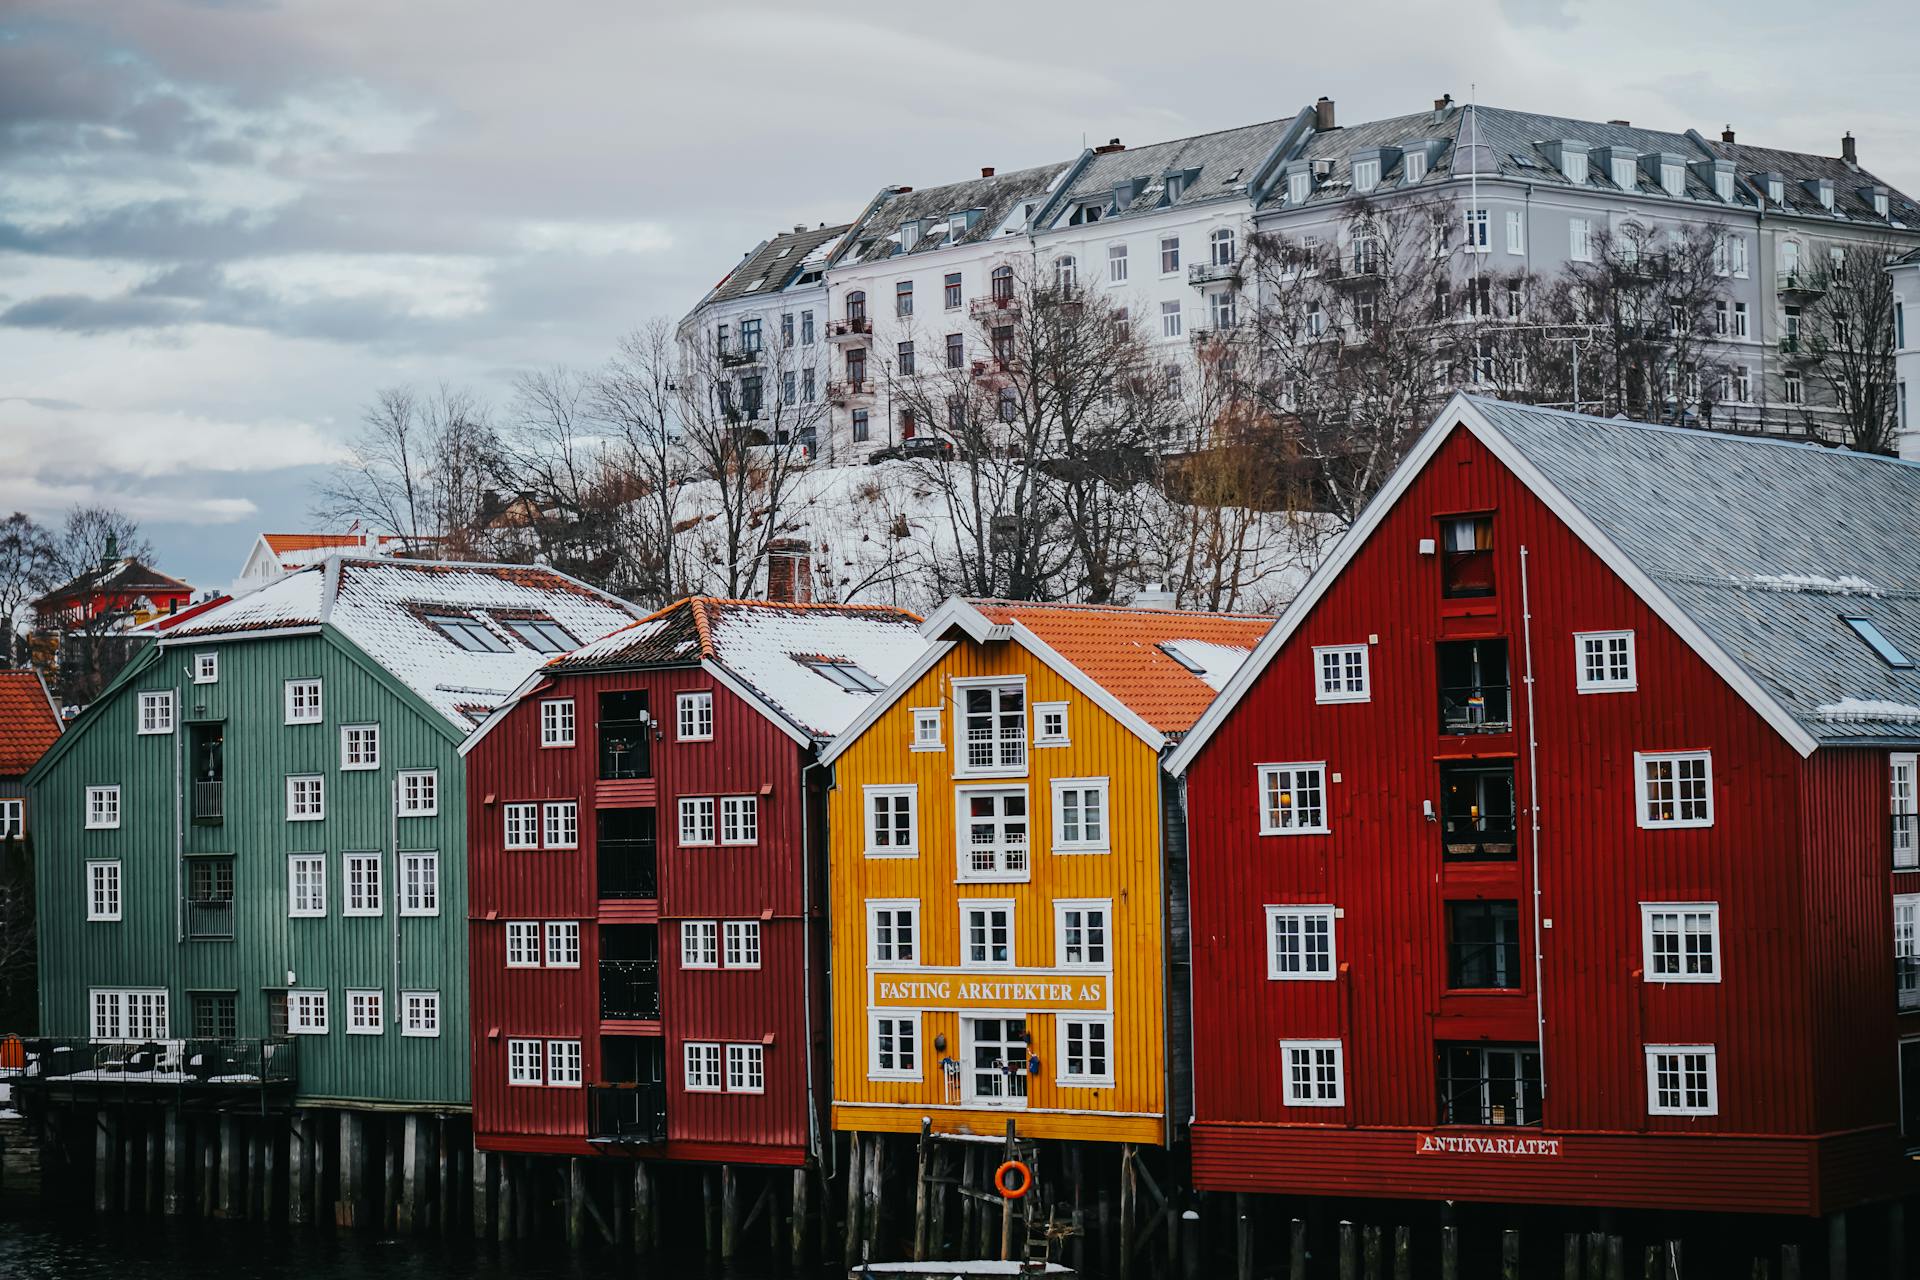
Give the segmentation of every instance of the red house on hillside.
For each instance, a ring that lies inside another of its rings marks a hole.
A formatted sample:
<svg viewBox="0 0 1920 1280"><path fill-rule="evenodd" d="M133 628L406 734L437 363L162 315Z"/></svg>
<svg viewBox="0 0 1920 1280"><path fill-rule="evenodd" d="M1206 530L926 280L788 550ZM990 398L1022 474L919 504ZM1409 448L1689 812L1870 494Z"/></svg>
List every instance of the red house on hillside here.
<svg viewBox="0 0 1920 1280"><path fill-rule="evenodd" d="M1914 961L1920 888L1914 765L1920 720L1920 466L1815 446L1598 419L1457 396L1171 759L1186 778L1191 837L1196 1182L1202 1189L1818 1215L1905 1193L1920 1078Z"/></svg>
<svg viewBox="0 0 1920 1280"><path fill-rule="evenodd" d="M915 616L896 609L692 598L555 660L468 740L474 1135L482 1150L575 1156L602 1155L799 1166L819 1153L826 1091L825 931L816 751L924 651Z"/></svg>
<svg viewBox="0 0 1920 1280"><path fill-rule="evenodd" d="M161 573L135 558L118 556L116 543L111 540L100 564L31 602L37 629L49 632L69 628L103 629L103 620L112 627L129 628L177 611L191 601L194 589L189 584Z"/></svg>

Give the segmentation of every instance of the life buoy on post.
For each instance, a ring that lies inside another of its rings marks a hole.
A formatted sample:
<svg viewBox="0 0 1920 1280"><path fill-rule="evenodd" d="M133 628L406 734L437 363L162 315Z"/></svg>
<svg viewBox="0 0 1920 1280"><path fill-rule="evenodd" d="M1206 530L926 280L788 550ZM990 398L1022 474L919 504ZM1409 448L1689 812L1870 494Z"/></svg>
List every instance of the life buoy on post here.
<svg viewBox="0 0 1920 1280"><path fill-rule="evenodd" d="M1015 1159L1002 1164L996 1172L994 1181L996 1189L1005 1199L1016 1200L1024 1197L1032 1187L1032 1175L1028 1165ZM1018 1186L1009 1186L1008 1176L1011 1171L1018 1171Z"/></svg>

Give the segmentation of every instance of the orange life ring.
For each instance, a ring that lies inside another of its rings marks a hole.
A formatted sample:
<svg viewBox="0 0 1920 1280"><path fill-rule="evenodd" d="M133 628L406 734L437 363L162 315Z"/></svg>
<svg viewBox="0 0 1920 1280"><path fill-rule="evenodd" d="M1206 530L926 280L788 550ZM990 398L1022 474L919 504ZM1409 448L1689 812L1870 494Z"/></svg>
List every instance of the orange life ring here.
<svg viewBox="0 0 1920 1280"><path fill-rule="evenodd" d="M1032 1187L1033 1178L1029 1167L1021 1161L1011 1160L1002 1164L996 1172L994 1180L996 1189L1005 1199L1016 1200L1024 1197ZM1018 1170L1020 1180L1017 1188L1009 1187L1007 1179L1008 1172Z"/></svg>

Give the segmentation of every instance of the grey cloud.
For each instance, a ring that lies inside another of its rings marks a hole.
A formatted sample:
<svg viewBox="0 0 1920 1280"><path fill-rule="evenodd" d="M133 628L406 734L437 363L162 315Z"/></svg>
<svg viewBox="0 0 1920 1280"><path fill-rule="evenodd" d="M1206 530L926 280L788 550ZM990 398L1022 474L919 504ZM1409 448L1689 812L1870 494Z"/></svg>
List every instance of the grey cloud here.
<svg viewBox="0 0 1920 1280"><path fill-rule="evenodd" d="M169 327L183 322L186 317L180 304L161 299L125 295L103 298L74 294L42 295L13 305L0 312L0 326L28 329L53 329L82 334L95 334L117 330Z"/></svg>

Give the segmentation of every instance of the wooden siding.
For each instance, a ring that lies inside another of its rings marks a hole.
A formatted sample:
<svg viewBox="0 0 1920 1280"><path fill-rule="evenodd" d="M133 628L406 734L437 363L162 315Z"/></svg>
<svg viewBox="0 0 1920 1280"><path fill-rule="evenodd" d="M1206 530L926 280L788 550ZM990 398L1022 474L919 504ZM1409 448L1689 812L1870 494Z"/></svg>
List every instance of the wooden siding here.
<svg viewBox="0 0 1920 1280"><path fill-rule="evenodd" d="M1376 1193L1479 1197L1471 1165L1435 1175L1404 1134L1379 1141L1367 1131L1434 1125L1437 1041L1535 1042L1544 1017L1545 1128L1470 1130L1495 1135L1613 1134L1605 1143L1572 1140L1561 1162L1585 1203L1644 1203L1648 1184L1669 1207L1740 1207L1738 1185L1710 1192L1648 1180L1646 1159L1600 1159L1608 1151L1678 1151L1664 1135L1811 1137L1893 1122L1892 977L1884 845L1860 824L1885 822L1884 764L1871 787L1862 766L1802 758L1467 432L1456 430L1189 768L1195 1011L1196 1176L1200 1186L1311 1190L1335 1184ZM1510 863L1447 863L1423 802L1441 806L1440 761L1475 756L1515 761L1520 855ZM1435 642L1471 636L1508 639L1514 732L1446 737L1439 732ZM1476 896L1519 903L1524 977L1510 994L1447 991L1445 902ZM1722 982L1658 984L1643 980L1641 902L1718 902ZM1711 750L1714 823L1707 829L1645 830L1636 825L1635 751ZM1278 982L1267 979L1264 904L1321 903L1337 906L1337 981ZM1657 1042L1717 1046L1718 1115L1649 1116L1643 1046ZM1259 835L1256 765L1327 761L1330 835ZM1419 552L1445 513L1493 513L1496 595L1482 600L1441 600L1439 557ZM1278 1040L1338 1037L1344 1044L1345 1106L1307 1109L1286 1106ZM1631 628L1636 642L1637 690L1583 695L1575 690L1575 632ZM1372 686L1368 702L1315 704L1313 646L1367 644ZM1544 992L1536 1005L1529 803L1537 787ZM1532 1161L1490 1198L1531 1200ZM1521 547L1526 547L1532 623L1521 615ZM1781 1196L1756 1188L1744 1208L1780 1208ZM1525 678L1529 637L1536 683L1530 723ZM1538 734L1537 771L1529 770L1528 732ZM1727 1142L1726 1161L1761 1147Z"/></svg>
<svg viewBox="0 0 1920 1280"><path fill-rule="evenodd" d="M34 783L42 1029L51 1036L86 1036L90 1030L90 987L167 987L172 1035L191 1032L190 991L233 992L240 1037L267 1034L267 992L288 987L329 991L329 1034L298 1038L299 1098L403 1105L464 1105L468 1099L467 962L463 775L454 728L347 642L331 634L208 643L220 656L218 683L195 686L186 673L189 649L151 650L77 725ZM180 908L185 872L176 868L176 825L189 798L181 782L194 720L224 721L224 820L218 825L181 824L185 857L228 854L234 863L233 940L183 941ZM397 769L437 769L440 814L399 820L399 849L439 853L439 915L395 918L399 873L393 847L392 784ZM379 917L344 917L344 853L381 851L384 903ZM300 852L327 856L327 916L289 918L288 857ZM100 857L121 862L123 917L119 922L86 922L85 862ZM441 1030L438 1038L402 1037L399 1025L396 989L439 991ZM283 681L299 676L322 679L324 724L284 724ZM340 771L340 725L380 724L380 768ZM285 779L305 772L324 776L325 819L287 822ZM386 991L385 1030L379 1037L346 1034L348 988ZM174 689L179 723L173 735L136 735L139 692ZM86 787L121 786L121 825L116 831L84 829Z"/></svg>
<svg viewBox="0 0 1920 1280"><path fill-rule="evenodd" d="M1010 1116L1027 1137L1162 1143L1166 1133L1165 980L1158 757L1153 750L1022 648L1009 642L962 643L934 665L836 760L830 814L835 1129L912 1132L928 1114L940 1130L999 1133ZM960 1014L928 1009L921 1017L920 1080L869 1080L867 905L869 899L915 899L920 909L919 965L950 969L961 963L960 904L979 899L1014 901L1014 971L982 971L986 978L1055 964L1055 900L1102 899L1111 901L1112 1087L1057 1085L1058 1050L1054 1014L1026 1017L1041 1075L1029 1077L1026 1109L958 1105L947 1098L939 1064L941 1057L963 1058ZM951 680L985 676L1025 676L1031 741L1033 703L1067 702L1070 747L1029 747L1027 772L1016 778L955 779ZM1031 876L1025 883L957 883L955 786L1026 786ZM1109 783L1110 853L1058 855L1052 851L1052 781L1057 778L1106 778ZM866 858L865 785L916 785L919 854L911 858ZM911 752L912 708L941 707L943 750Z"/></svg>

